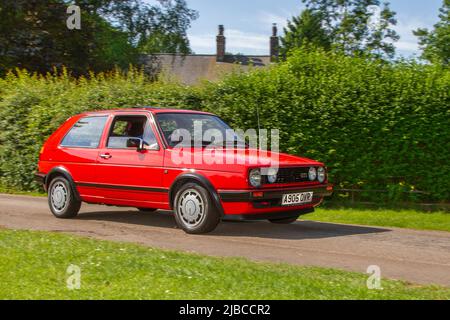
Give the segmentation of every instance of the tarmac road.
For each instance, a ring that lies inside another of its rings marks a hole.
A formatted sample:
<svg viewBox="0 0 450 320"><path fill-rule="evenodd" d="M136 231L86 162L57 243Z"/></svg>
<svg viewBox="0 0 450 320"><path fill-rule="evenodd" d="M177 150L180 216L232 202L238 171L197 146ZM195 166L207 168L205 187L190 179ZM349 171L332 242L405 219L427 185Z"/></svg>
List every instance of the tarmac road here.
<svg viewBox="0 0 450 320"><path fill-rule="evenodd" d="M12 229L39 230L75 234L99 239L137 243L153 247L178 250L216 256L244 257L256 261L280 262L301 265L328 267L365 273L370 265L380 266L383 277L404 280L419 284L436 284L450 287L450 232L419 231L391 228L368 227L301 221L291 225L274 225L267 222L222 223L215 232L207 235L197 236L188 235L176 227L174 218L169 212L141 213L134 209L108 207L83 204L81 214L75 220L60 220L53 217L48 208L46 199L23 196L0 195L0 226Z"/></svg>

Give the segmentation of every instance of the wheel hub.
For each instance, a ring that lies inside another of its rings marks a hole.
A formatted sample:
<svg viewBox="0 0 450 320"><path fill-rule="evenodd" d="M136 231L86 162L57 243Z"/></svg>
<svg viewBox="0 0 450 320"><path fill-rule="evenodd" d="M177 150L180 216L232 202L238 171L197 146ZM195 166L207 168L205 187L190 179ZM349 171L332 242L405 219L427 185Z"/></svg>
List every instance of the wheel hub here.
<svg viewBox="0 0 450 320"><path fill-rule="evenodd" d="M188 216L192 218L196 218L198 215L198 204L194 201L190 199L190 200L187 201L184 208Z"/></svg>
<svg viewBox="0 0 450 320"><path fill-rule="evenodd" d="M204 205L203 200L201 196L197 191L193 189L189 189L184 192L180 197L178 208L178 210L182 219L185 224L191 227L194 227L201 223L204 216Z"/></svg>
<svg viewBox="0 0 450 320"><path fill-rule="evenodd" d="M59 212L64 210L67 204L68 193L66 188L64 184L59 182L53 186L51 193L51 202L54 209Z"/></svg>

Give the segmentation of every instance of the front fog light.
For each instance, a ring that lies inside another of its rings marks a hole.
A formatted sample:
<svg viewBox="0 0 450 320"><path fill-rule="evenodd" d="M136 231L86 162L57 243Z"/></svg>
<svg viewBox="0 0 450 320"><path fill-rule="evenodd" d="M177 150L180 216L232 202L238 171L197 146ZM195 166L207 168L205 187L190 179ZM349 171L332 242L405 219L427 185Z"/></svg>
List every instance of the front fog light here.
<svg viewBox="0 0 450 320"><path fill-rule="evenodd" d="M250 171L249 176L249 180L250 184L254 187L259 187L261 186L262 178L260 169L254 169Z"/></svg>
<svg viewBox="0 0 450 320"><path fill-rule="evenodd" d="M317 172L316 168L312 167L309 169L308 176L310 181L312 181L316 180L317 176Z"/></svg>
<svg viewBox="0 0 450 320"><path fill-rule="evenodd" d="M326 180L326 172L324 168L322 167L321 166L318 170L318 180L321 184L322 183Z"/></svg>

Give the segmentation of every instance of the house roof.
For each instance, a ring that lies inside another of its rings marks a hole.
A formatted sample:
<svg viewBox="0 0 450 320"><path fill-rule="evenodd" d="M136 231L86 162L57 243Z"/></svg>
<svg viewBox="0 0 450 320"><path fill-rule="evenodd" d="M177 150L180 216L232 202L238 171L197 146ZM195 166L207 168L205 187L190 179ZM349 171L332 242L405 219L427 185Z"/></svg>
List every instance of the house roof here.
<svg viewBox="0 0 450 320"><path fill-rule="evenodd" d="M271 56L255 56L233 55L225 55L225 62L217 62L216 55L188 55L166 54L157 54L153 55L147 55L142 57L144 65L161 74L163 78L178 81L184 84L190 85L199 83L203 80L215 81L220 79L225 75L234 72L248 71L253 68L266 67L270 65Z"/></svg>

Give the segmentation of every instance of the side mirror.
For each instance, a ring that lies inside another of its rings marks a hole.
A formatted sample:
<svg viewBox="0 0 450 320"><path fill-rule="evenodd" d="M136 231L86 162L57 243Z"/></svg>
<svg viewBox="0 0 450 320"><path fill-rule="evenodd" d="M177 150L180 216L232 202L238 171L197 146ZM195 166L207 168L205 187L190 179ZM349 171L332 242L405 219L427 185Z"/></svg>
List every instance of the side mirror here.
<svg viewBox="0 0 450 320"><path fill-rule="evenodd" d="M136 148L138 152L145 150L145 144L143 139L137 138L131 138L127 140L127 148Z"/></svg>

